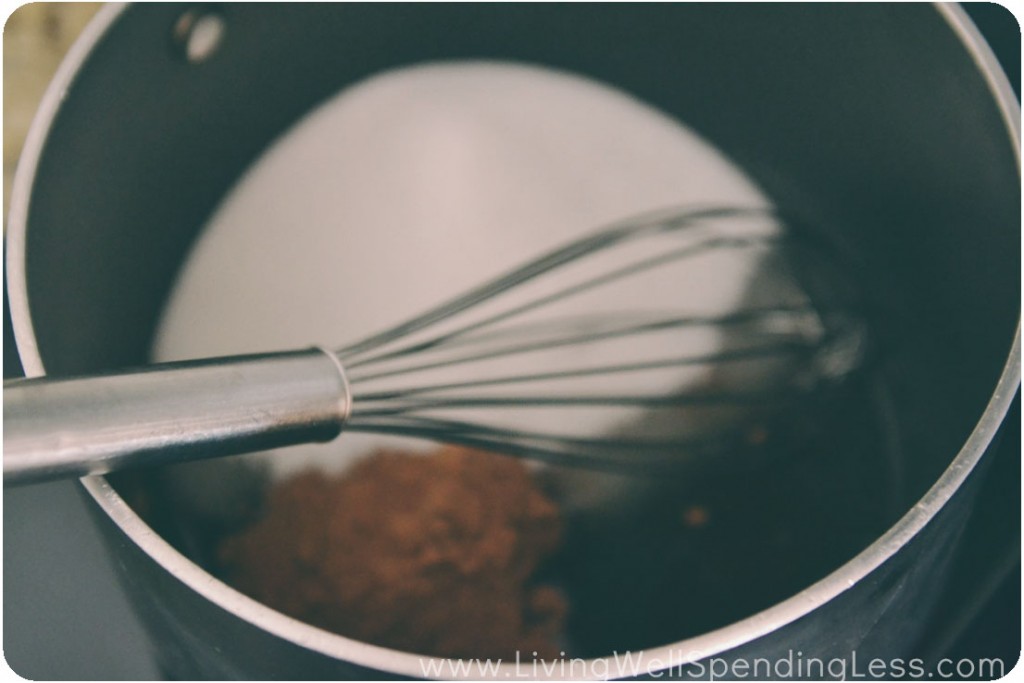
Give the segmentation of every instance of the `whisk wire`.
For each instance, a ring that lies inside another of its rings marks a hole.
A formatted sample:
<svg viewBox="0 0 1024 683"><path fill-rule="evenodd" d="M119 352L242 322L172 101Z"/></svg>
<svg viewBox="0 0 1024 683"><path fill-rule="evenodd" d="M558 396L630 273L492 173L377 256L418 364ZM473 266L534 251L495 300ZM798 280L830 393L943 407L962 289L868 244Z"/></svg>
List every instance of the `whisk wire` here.
<svg viewBox="0 0 1024 683"><path fill-rule="evenodd" d="M721 238L708 240L697 245L682 248L663 255L648 258L608 273L560 290L552 294L535 299L500 313L422 342L364 359L349 361L348 368L353 369L403 356L416 354L445 345L475 331L552 304L643 271L648 271L655 267L698 255L704 252L717 248L763 245L775 240L766 236L750 238Z"/></svg>
<svg viewBox="0 0 1024 683"><path fill-rule="evenodd" d="M770 215L772 210L765 208L714 207L669 215L659 214L618 224L559 249L392 328L338 350L336 355L351 369L370 361L356 359L357 354L381 348L395 341L450 318L463 311L537 277L578 259L651 232L664 233L699 224L701 220L748 215ZM763 237L713 238L708 243L688 246L671 253L628 266L522 306L454 332L394 353L414 353L446 339L524 312L653 266L705 251L714 245L743 244L772 238Z"/></svg>
<svg viewBox="0 0 1024 683"><path fill-rule="evenodd" d="M805 343L795 342L782 342L773 345L700 355L677 356L641 362L594 366L541 373L508 375L461 382L454 382L407 388L397 390L360 393L358 397L361 406L374 401L389 401L422 394L524 383L528 383L593 376L598 376L686 366L703 366L749 360L764 357L775 357L783 353L807 352L813 348ZM358 416L362 412L357 408L353 414Z"/></svg>
<svg viewBox="0 0 1024 683"><path fill-rule="evenodd" d="M353 388L353 406L347 430L426 438L559 463L615 470L681 459L734 446L743 439L736 420L776 410L803 396L815 383L812 359L833 339L835 319L848 321L852 314L822 309L822 300L801 291L780 297L756 292L751 305L728 311L644 310L644 289L629 289L641 308L612 311L604 298L582 305L602 311L583 315L553 309L569 299L699 257L731 252L750 262L762 262L792 286L797 274L786 258L813 258L818 248L787 231L772 208L708 207L679 212L658 213L620 223L550 253L388 330L345 347L339 353ZM573 425L552 415L580 411L606 411L621 428L565 433L537 428L543 423L573 432ZM598 260L597 271L573 278L563 268L631 242L648 250L615 252L618 263ZM560 277L524 299L508 301L502 296L549 273ZM623 419L641 414L665 416L640 428L622 429ZM683 245L655 241L638 244L647 237L685 238ZM648 427L678 426L669 437L655 436ZM672 388L666 381L689 367L693 371ZM537 366L534 359L557 351L563 355L543 357L554 369ZM683 353L667 352L695 343L705 349ZM583 363L588 349L605 358ZM709 335L721 337L718 348L707 348ZM629 387L612 378L632 376ZM755 219L770 221L751 225L737 219ZM443 374L466 367L465 376ZM500 365L517 358L514 370ZM620 353L635 354L633 359L616 358ZM712 416L701 426L698 415ZM841 309L846 304L825 299Z"/></svg>
<svg viewBox="0 0 1024 683"><path fill-rule="evenodd" d="M613 321L608 321L608 329L598 330L587 330L530 343L507 344L498 348L444 360L369 374L350 372L349 377L352 382L364 382L404 374L440 368L560 347L590 344L603 340L679 328L716 326L721 327L750 323L783 313L812 312L808 307L778 307L758 310L745 311L722 316L689 316L672 319L647 320L641 323L612 325Z"/></svg>

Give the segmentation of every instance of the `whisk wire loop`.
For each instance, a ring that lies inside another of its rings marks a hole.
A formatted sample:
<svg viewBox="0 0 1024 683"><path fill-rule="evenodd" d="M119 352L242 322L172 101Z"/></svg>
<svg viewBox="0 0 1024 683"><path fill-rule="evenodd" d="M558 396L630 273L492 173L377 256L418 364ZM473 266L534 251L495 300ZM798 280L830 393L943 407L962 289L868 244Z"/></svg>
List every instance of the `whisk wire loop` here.
<svg viewBox="0 0 1024 683"><path fill-rule="evenodd" d="M714 452L742 440L743 426L807 394L822 378L814 374L814 358L843 331L832 328L834 317L847 323L854 314L839 303L837 311L823 309L823 299L803 293L792 258L814 259L818 247L789 232L773 209L766 207L707 207L655 213L621 222L554 251L405 322L339 350L352 384L354 407L345 429L432 439L548 461L608 469L627 469ZM746 262L769 286L746 297L750 302L715 311L650 309L643 287L631 288L628 308L612 306L613 296L596 297L658 272L677 277L698 269L687 264L702 261L707 272L725 257ZM523 296L524 286L538 281L549 275L549 289ZM593 261L593 271L573 278L569 268ZM648 246L639 256L625 249L625 245Z"/></svg>

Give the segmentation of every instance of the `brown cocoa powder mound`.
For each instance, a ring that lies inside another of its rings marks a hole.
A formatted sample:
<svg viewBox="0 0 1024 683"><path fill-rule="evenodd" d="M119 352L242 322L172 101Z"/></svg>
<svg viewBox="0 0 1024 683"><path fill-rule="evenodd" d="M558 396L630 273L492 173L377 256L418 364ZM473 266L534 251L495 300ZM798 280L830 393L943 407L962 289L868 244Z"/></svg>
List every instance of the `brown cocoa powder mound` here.
<svg viewBox="0 0 1024 683"><path fill-rule="evenodd" d="M530 583L535 570L560 544L562 528L558 507L539 490L525 466L517 460L456 447L445 447L431 455L379 451L337 478L313 470L273 486L262 518L250 528L224 542L219 551L230 584L279 611L340 634L372 643L427 655L452 657L509 658L518 650L529 656L556 657L567 608L565 598L557 589Z"/></svg>

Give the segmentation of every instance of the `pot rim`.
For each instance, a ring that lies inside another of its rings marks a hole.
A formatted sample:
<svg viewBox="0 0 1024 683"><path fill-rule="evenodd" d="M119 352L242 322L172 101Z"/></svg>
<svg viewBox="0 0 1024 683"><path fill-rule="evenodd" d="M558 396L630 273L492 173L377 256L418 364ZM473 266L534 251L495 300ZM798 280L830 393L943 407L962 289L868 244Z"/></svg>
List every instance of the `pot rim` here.
<svg viewBox="0 0 1024 683"><path fill-rule="evenodd" d="M780 629L851 588L892 557L927 525L965 481L988 447L1008 411L1021 381L1021 328L1019 319L1010 353L989 402L958 454L922 498L876 541L833 572L780 603L734 623L688 639L634 653L632 664L638 672L675 668L719 654ZM213 577L158 536L126 503L102 476L81 478L82 485L122 532L155 562L195 592L226 611L286 641L336 659L387 672L419 678L426 677L425 661L438 659L364 643L322 630L280 613L248 597ZM26 138L13 183L7 229L7 285L14 335L26 376L33 377L45 374L30 316L25 269L26 230L31 192L42 148L66 90L96 44L127 7L121 3L104 6L73 45L49 85ZM965 12L960 6L936 2L933 7L947 22L973 58L1002 114L1020 173L1020 105L994 54ZM503 662L490 670L467 670L460 677L521 678L521 665ZM531 677L564 677L565 670L532 667ZM580 677L593 678L596 661L609 657L587 660ZM458 677L461 670L448 667L435 669L439 675ZM615 676L610 666L602 668Z"/></svg>

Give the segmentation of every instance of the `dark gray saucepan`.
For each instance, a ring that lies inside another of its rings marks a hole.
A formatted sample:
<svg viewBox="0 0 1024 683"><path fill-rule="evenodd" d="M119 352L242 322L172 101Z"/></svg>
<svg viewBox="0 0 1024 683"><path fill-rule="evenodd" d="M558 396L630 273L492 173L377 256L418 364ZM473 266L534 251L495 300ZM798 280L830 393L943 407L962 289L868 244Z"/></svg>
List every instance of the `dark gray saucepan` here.
<svg viewBox="0 0 1024 683"><path fill-rule="evenodd" d="M1019 106L987 48L959 8L935 5L323 5L229 4L211 8L225 24L223 40L206 60L188 61L174 35L190 5L158 4L105 8L73 50L47 95L18 171L8 227L8 278L13 321L21 357L28 375L93 371L144 363L164 298L189 247L215 204L268 143L314 105L347 85L383 69L427 60L498 59L549 65L608 82L687 122L741 164L777 203L832 231L862 261L862 282L878 304L880 357L838 408L820 416L829 429L800 443L819 452L763 472L708 473L702 481L727 509L719 541L670 537L648 520L626 520L591 544L577 540L561 567L578 608L571 635L587 657L632 648L672 669L703 658L803 655L867 659L904 656L918 635L977 487L979 465L1019 386L1020 233ZM118 483L96 478L82 481L136 607L153 634L164 670L179 677L334 677L424 674L416 656L355 642L282 617L214 580L188 539L175 537L173 518L155 534L119 496Z"/></svg>

